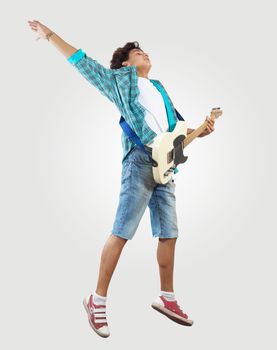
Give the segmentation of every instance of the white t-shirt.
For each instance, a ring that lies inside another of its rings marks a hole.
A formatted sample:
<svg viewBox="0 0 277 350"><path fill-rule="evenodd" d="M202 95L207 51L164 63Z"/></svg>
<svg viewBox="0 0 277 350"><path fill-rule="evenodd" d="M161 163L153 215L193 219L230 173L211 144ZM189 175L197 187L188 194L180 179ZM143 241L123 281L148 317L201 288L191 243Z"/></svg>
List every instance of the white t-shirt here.
<svg viewBox="0 0 277 350"><path fill-rule="evenodd" d="M138 98L139 103L145 108L145 120L149 127L157 134L161 133L168 130L168 122L166 109L163 98L161 94L148 78L138 77L138 87L140 91Z"/></svg>
<svg viewBox="0 0 277 350"><path fill-rule="evenodd" d="M148 78L138 77L138 87L140 91L138 98L139 103L145 108L145 120L148 125L157 135L163 132L168 131L169 126L168 124L167 113L165 105L163 98L161 94ZM175 174L172 173L172 178L175 179Z"/></svg>

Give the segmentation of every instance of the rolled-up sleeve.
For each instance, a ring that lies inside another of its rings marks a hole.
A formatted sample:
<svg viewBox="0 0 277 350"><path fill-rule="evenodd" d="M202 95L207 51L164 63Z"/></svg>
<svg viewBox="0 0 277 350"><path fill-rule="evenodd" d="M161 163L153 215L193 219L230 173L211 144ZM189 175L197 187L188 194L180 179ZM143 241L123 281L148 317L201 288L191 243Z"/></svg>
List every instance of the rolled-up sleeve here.
<svg viewBox="0 0 277 350"><path fill-rule="evenodd" d="M68 58L67 59L68 62L74 65L76 63L85 55L85 52L81 49L78 50L72 55Z"/></svg>
<svg viewBox="0 0 277 350"><path fill-rule="evenodd" d="M114 102L114 79L113 70L105 67L98 62L98 61L87 56L85 52L81 48L74 53L74 54L67 58L67 61L74 66L85 79L91 84L99 90L101 94L105 96L112 102Z"/></svg>

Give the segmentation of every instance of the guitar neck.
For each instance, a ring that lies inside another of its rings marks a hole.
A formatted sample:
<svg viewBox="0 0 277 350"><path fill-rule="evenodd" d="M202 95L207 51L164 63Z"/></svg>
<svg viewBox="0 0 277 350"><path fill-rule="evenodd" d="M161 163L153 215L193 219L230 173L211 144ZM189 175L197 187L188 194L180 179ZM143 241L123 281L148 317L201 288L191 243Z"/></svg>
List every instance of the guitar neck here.
<svg viewBox="0 0 277 350"><path fill-rule="evenodd" d="M183 148L184 148L189 144L205 130L207 125L207 121L205 121L201 126L196 129L188 135L187 136L183 142Z"/></svg>
<svg viewBox="0 0 277 350"><path fill-rule="evenodd" d="M184 148L188 145L205 130L208 124L208 120L206 119L202 125L186 136L186 137L182 143L183 148ZM210 119L213 121L217 118L222 115L222 111L219 106L215 108L212 108L212 110L210 114Z"/></svg>

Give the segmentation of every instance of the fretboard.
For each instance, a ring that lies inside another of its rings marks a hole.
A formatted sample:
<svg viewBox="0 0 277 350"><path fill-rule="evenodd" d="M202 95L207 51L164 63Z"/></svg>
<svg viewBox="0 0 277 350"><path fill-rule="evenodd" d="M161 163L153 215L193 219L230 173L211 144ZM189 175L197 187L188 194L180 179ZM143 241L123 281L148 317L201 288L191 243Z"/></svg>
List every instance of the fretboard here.
<svg viewBox="0 0 277 350"><path fill-rule="evenodd" d="M201 126L196 129L188 135L187 136L183 142L183 148L184 148L189 144L205 130L207 125L207 121L205 121Z"/></svg>

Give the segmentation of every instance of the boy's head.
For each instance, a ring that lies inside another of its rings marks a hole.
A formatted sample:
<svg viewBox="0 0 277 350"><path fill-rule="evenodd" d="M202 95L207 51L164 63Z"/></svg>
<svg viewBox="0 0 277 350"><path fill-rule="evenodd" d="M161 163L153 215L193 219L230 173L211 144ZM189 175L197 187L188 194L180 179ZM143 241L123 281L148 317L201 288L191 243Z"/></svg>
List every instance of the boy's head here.
<svg viewBox="0 0 277 350"><path fill-rule="evenodd" d="M113 54L112 59L110 62L110 68L113 69L118 69L125 66L130 66L135 65L139 69L147 70L148 71L150 70L152 65L148 54L143 51L139 46L139 43L136 41L132 42L127 42L123 47L117 48L115 52Z"/></svg>

